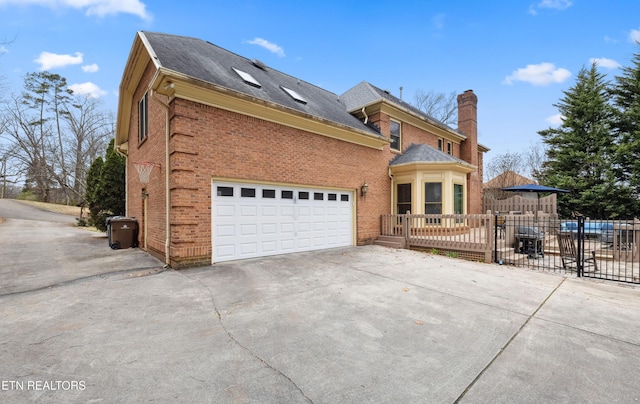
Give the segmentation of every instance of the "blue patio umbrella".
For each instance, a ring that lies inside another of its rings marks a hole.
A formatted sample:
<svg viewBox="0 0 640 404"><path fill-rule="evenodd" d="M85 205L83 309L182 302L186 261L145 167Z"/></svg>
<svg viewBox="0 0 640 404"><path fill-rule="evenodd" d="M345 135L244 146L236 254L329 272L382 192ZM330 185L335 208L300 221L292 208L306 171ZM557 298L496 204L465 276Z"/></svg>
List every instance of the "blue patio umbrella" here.
<svg viewBox="0 0 640 404"><path fill-rule="evenodd" d="M502 190L512 192L536 192L538 199L538 212L540 207L539 202L541 192L558 193L567 193L571 191L532 183L528 184L502 188ZM537 210L536 215L537 217Z"/></svg>

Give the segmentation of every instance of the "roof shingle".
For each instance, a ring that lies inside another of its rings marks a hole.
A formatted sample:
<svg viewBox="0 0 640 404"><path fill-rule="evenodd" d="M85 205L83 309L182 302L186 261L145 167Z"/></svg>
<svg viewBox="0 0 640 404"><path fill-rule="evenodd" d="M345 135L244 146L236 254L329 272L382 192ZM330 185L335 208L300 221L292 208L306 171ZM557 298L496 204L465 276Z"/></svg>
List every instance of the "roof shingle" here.
<svg viewBox="0 0 640 404"><path fill-rule="evenodd" d="M208 42L196 38L151 32L140 32L157 58L156 62L162 67L202 81L210 83L319 118L360 130L373 136L380 137L378 132L349 113L336 94L268 67L260 68L250 60ZM249 73L261 84L261 88L245 83L233 69L233 68ZM298 102L282 89L282 87L292 89L307 101L306 104Z"/></svg>

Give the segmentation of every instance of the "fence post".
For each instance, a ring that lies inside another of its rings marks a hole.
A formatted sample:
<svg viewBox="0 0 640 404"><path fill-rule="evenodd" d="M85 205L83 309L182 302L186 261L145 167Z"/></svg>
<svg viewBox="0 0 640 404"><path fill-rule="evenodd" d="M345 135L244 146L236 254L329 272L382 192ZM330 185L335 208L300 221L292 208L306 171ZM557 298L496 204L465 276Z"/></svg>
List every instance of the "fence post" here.
<svg viewBox="0 0 640 404"><path fill-rule="evenodd" d="M578 243L577 248L577 260L576 258L577 266L577 276L580 277L583 275L584 264L583 259L584 259L583 255L584 243L584 229L585 221L583 216L578 216L577 243Z"/></svg>
<svg viewBox="0 0 640 404"><path fill-rule="evenodd" d="M497 229L498 223L498 217L499 213L500 212L496 211L493 217L494 242L494 249L493 247L494 253L494 263L498 263L499 262L498 257L498 228Z"/></svg>
<svg viewBox="0 0 640 404"><path fill-rule="evenodd" d="M405 238L406 247L408 248L410 247L409 243L410 235L410 222L409 224L410 218L410 214L404 214L403 217L403 231Z"/></svg>

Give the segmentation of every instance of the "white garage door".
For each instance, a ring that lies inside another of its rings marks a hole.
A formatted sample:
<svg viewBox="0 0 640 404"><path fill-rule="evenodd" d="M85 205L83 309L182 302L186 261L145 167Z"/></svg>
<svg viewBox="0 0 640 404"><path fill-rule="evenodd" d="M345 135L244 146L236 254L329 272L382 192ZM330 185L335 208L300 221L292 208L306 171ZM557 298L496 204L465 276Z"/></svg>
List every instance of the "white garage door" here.
<svg viewBox="0 0 640 404"><path fill-rule="evenodd" d="M272 255L330 248L353 245L353 192L349 191L248 184L242 183L213 182L212 210L213 214L213 262L217 262Z"/></svg>

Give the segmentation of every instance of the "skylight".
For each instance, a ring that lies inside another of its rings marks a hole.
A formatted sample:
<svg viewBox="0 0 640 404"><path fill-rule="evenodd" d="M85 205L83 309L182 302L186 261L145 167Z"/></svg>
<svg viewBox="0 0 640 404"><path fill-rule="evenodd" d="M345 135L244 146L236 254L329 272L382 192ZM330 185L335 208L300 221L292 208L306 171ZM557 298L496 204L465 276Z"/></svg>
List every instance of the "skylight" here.
<svg viewBox="0 0 640 404"><path fill-rule="evenodd" d="M295 91L291 89L287 88L283 86L279 86L296 101L303 104L307 104L307 101L299 94Z"/></svg>
<svg viewBox="0 0 640 404"><path fill-rule="evenodd" d="M244 82L255 87L260 88L261 88L261 84L250 74L235 68L232 68L240 77Z"/></svg>

